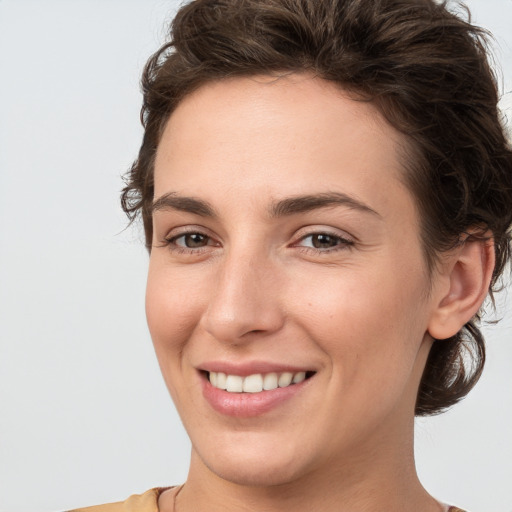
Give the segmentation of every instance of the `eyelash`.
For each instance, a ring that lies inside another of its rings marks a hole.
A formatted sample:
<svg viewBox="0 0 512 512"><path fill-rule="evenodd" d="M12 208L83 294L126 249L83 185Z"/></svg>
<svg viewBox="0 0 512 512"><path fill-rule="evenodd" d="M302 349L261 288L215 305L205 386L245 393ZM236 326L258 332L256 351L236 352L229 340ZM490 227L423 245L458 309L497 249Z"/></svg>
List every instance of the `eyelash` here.
<svg viewBox="0 0 512 512"><path fill-rule="evenodd" d="M208 244L204 246L193 248L177 245L176 241L182 238L192 235L199 235L209 240L213 240L210 236L200 231L196 230L192 230L169 237L166 237L163 242L163 245L169 248L170 250L179 254L200 254L206 250L208 246L213 246Z"/></svg>
<svg viewBox="0 0 512 512"><path fill-rule="evenodd" d="M327 232L329 231L319 231L317 232L309 233L299 238L299 242L302 242L309 238L321 236L325 236L329 237L337 242L335 245L327 248L320 249L320 248L300 246L298 243L294 243L294 246L297 246L301 251L310 253L312 252L315 254L329 254L335 252L342 251L350 248L354 245L353 241L343 237L338 234Z"/></svg>
<svg viewBox="0 0 512 512"><path fill-rule="evenodd" d="M354 245L353 241L336 234L325 231L317 231L301 236L298 241L292 244L292 247L297 247L301 252L319 254L326 254L340 251L348 249ZM164 239L163 246L167 247L173 252L180 254L200 254L207 250L207 247L218 246L218 244L209 244L195 248L181 246L176 243L180 238L192 235L199 235L206 238L211 241L212 237L200 231L195 230L191 230ZM331 247L325 248L320 248L300 246L299 243L316 236L326 236L338 242Z"/></svg>

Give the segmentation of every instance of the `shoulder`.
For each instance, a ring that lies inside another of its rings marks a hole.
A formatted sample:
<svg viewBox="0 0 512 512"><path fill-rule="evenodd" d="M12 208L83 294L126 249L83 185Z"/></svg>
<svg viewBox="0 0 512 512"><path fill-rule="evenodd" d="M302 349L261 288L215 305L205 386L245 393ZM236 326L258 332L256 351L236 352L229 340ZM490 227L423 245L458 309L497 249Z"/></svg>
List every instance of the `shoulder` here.
<svg viewBox="0 0 512 512"><path fill-rule="evenodd" d="M158 512L158 498L160 494L168 488L164 487L157 487L149 490L142 494L136 494L131 496L125 501L76 509L67 512Z"/></svg>

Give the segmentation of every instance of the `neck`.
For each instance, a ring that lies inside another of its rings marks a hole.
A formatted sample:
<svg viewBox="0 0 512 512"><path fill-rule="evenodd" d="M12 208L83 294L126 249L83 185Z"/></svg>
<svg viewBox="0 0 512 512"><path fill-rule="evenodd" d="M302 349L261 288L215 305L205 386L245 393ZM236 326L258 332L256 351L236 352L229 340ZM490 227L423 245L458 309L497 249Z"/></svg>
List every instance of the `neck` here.
<svg viewBox="0 0 512 512"><path fill-rule="evenodd" d="M411 427L409 438L390 448L389 439L379 439L378 448L360 446L351 454L347 454L343 461L334 461L284 484L269 486L259 486L243 485L225 480L206 467L197 453L193 452L189 477L177 500L176 512L206 511L211 512L254 512L263 510L270 512L309 512L314 509L326 512L381 512L386 509L401 512L440 512L444 509L424 490L417 477L413 455L413 436Z"/></svg>

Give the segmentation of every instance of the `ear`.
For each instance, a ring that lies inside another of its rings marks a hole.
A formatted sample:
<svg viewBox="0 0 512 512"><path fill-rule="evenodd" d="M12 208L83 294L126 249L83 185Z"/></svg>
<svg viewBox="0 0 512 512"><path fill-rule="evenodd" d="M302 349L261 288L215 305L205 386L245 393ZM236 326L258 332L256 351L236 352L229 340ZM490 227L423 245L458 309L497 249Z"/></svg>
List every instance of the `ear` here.
<svg viewBox="0 0 512 512"><path fill-rule="evenodd" d="M456 334L479 310L488 292L495 263L494 243L492 239L474 238L469 235L463 243L447 255L447 260L443 259L441 276L437 276L441 283L435 295L435 308L429 322L428 332L435 339L446 339Z"/></svg>

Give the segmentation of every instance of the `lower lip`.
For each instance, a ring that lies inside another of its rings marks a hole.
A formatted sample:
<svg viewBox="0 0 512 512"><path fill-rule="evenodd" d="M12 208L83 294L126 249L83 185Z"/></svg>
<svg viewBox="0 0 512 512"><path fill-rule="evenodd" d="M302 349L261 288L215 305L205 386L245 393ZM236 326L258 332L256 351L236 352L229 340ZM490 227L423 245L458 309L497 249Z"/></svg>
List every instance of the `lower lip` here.
<svg viewBox="0 0 512 512"><path fill-rule="evenodd" d="M291 399L307 386L311 378L305 380L300 383L281 388L255 393L232 393L213 387L207 378L203 376L203 395L212 408L223 415L237 417L255 417L261 415L274 409Z"/></svg>

